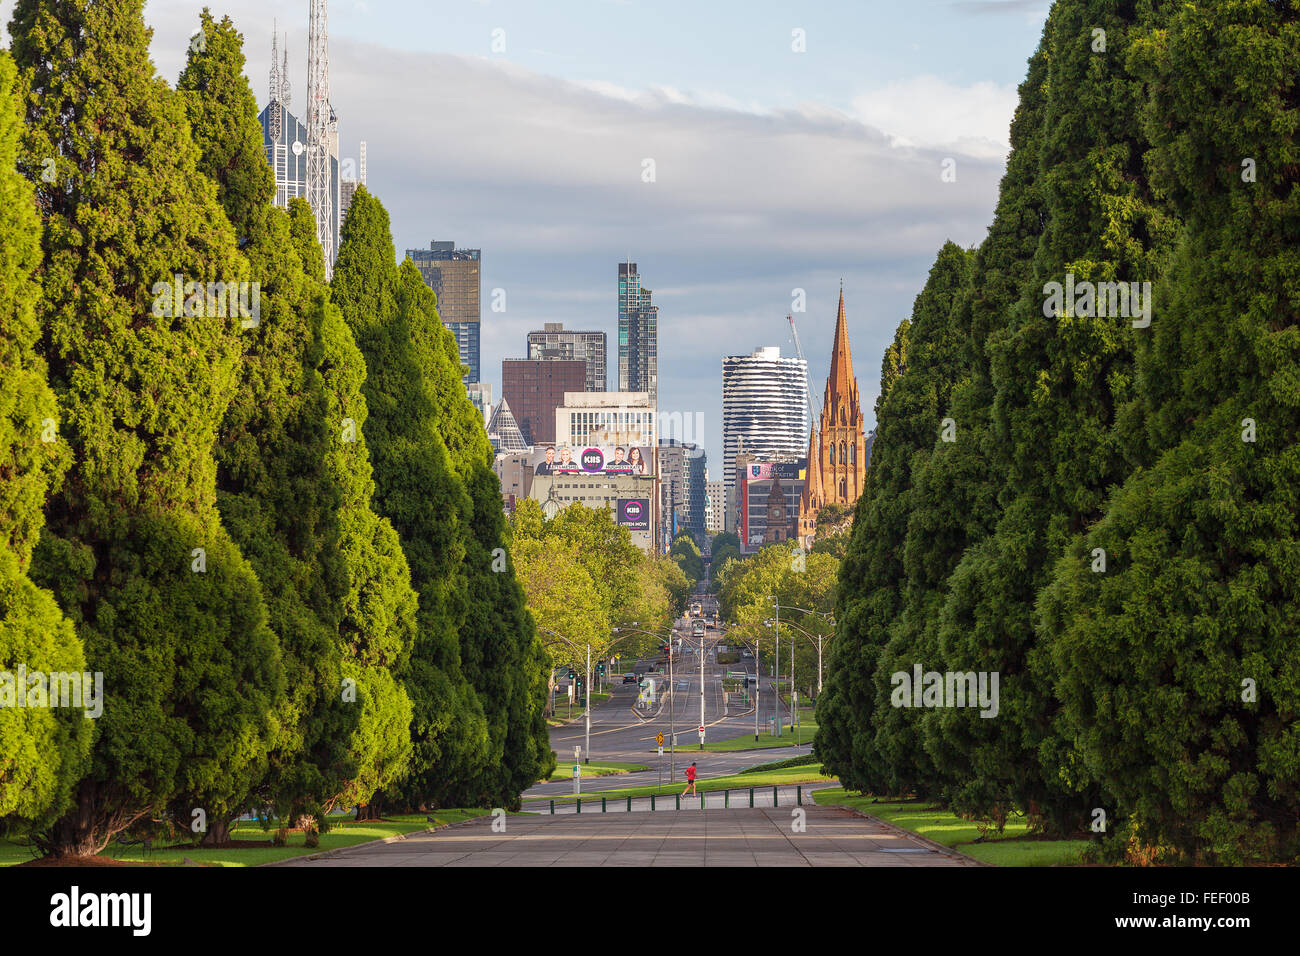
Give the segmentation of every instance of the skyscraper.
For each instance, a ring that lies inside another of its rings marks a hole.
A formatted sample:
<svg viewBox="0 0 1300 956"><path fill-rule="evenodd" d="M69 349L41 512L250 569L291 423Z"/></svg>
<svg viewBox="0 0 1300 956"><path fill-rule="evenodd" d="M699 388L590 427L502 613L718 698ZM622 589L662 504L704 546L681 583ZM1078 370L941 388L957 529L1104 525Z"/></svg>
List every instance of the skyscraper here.
<svg viewBox="0 0 1300 956"><path fill-rule="evenodd" d="M406 254L414 263L427 283L437 295L439 316L442 322L456 337L461 363L469 368L462 380L466 384L480 382L481 249L456 249L454 241L432 241L428 250L407 250Z"/></svg>
<svg viewBox="0 0 1300 956"><path fill-rule="evenodd" d="M706 515L705 511L707 458L704 449L693 443L684 443L674 438L660 438L658 445L658 473L661 479L662 510L667 546L680 532L689 531L699 542L703 540L706 530Z"/></svg>
<svg viewBox="0 0 1300 956"><path fill-rule="evenodd" d="M652 291L642 288L636 264L629 261L618 265L618 325L619 391L649 393L651 405L657 407L657 306L652 305Z"/></svg>
<svg viewBox="0 0 1300 956"><path fill-rule="evenodd" d="M807 366L803 359L781 357L779 347L763 347L746 356L727 356L722 361L723 479L727 488L735 488L735 456L741 451L760 457L779 455L801 456L804 452L808 425Z"/></svg>
<svg viewBox="0 0 1300 956"><path fill-rule="evenodd" d="M308 199L308 127L289 111L291 86L289 79L287 42L281 61L277 38L273 34L273 45L268 104L259 115L267 160L273 171L276 187L274 205L287 208L290 199L297 197ZM326 140L329 191L332 196L330 234L337 239L340 221L339 217L341 181L339 171L337 118L331 111ZM334 255L326 255L327 272L332 272ZM333 242L332 253L337 254L337 242Z"/></svg>
<svg viewBox="0 0 1300 956"><path fill-rule="evenodd" d="M532 359L579 359L586 362L586 391L603 392L606 388L607 337L604 331L588 331L564 330L562 323L549 323L545 323L542 330L529 332L527 336L527 358Z"/></svg>

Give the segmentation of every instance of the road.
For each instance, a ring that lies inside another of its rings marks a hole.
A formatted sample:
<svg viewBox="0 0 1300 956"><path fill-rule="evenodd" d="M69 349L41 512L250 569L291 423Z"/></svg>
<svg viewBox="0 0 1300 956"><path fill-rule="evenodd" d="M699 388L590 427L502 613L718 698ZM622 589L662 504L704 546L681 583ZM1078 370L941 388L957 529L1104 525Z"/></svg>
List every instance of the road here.
<svg viewBox="0 0 1300 956"><path fill-rule="evenodd" d="M583 792L656 784L660 780L655 736L662 731L668 742L675 726L679 740L675 755L667 742L661 764L664 783L682 780L685 767L695 761L703 778L727 775L749 766L809 753L810 746L716 753L698 750L700 717L700 638L691 635L689 626L677 632L681 639L681 652L673 656L672 672L674 687L669 693L667 667L661 664L650 672L651 661L637 662L637 674L654 679L660 691L653 713L635 707L639 690L636 684L620 684L621 675L612 675L611 700L592 708L590 735L582 718L551 730L551 744L562 768L574 764L574 747L582 746L584 756L595 762L640 763L653 768L647 772L583 778ZM709 627L704 637L704 723L707 741L725 740L753 734L755 725L754 709L736 703L726 706L721 682L727 671L754 673L755 661L744 657L740 664L717 665L718 645L725 645L725 634ZM767 735L775 699L771 678L760 675L759 715L762 734ZM570 779L530 787L524 798L573 792ZM566 705L557 702L557 712L563 716Z"/></svg>
<svg viewBox="0 0 1300 956"><path fill-rule="evenodd" d="M366 844L313 858L298 858L278 865L316 867L425 866L978 866L974 861L883 822L859 816L841 808L809 806L801 808L719 810L508 817L496 822L505 832L495 831L490 816L437 831L411 835L399 842Z"/></svg>

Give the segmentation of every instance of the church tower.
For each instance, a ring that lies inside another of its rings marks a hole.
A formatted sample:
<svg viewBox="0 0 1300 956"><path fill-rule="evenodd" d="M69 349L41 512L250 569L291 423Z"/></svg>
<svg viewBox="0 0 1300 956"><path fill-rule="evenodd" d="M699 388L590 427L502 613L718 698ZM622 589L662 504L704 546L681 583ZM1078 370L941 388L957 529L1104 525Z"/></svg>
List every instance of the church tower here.
<svg viewBox="0 0 1300 956"><path fill-rule="evenodd" d="M833 503L851 509L865 488L866 444L863 418L857 382L852 367L843 294L841 286L831 363L816 437L810 434L808 471L800 508L798 535L803 546L810 547L815 530L817 512L827 504Z"/></svg>

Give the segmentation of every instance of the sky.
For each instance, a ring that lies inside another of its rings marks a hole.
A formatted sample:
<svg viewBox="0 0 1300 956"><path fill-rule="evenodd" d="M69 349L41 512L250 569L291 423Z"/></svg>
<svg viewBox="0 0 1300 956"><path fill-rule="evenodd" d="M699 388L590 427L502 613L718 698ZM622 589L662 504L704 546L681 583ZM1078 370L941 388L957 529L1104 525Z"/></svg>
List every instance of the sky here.
<svg viewBox="0 0 1300 956"><path fill-rule="evenodd" d="M794 313L817 406L827 377L841 279L856 374L870 429L882 355L946 239L968 248L982 242L996 202L1017 90L1047 14L1047 0L772 1L768 0L337 0L329 5L331 90L345 162L367 141L368 187L389 210L398 255L436 239L483 250L482 374L499 400L501 359L525 355L525 334L547 322L609 332L610 388L617 388L617 263L631 258L658 305L659 409L701 424L711 477L722 476L721 359L768 345L795 354L786 318L802 289L806 311ZM308 0L230 0L210 4L243 32L250 79L260 107L266 104L272 30L288 43L292 112L306 113ZM154 30L151 55L159 74L174 85L202 5L191 0L148 0L144 18ZM0 21L8 24L15 0L0 0ZM946 161L956 181L943 181Z"/></svg>

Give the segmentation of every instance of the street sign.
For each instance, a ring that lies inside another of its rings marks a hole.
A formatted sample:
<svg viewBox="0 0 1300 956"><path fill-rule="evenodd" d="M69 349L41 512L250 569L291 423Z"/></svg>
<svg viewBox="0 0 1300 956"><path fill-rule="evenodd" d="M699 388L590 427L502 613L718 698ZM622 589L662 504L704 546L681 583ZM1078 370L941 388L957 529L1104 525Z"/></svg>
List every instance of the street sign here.
<svg viewBox="0 0 1300 956"><path fill-rule="evenodd" d="M658 748L658 754L661 758L663 755L663 747L661 744Z"/></svg>
<svg viewBox="0 0 1300 956"><path fill-rule="evenodd" d="M579 764L574 764L572 770L572 776L576 778L581 776L581 769Z"/></svg>
<svg viewBox="0 0 1300 956"><path fill-rule="evenodd" d="M698 728L698 732L702 734L705 732L705 727L701 724Z"/></svg>
<svg viewBox="0 0 1300 956"><path fill-rule="evenodd" d="M663 733L659 732L656 736L656 741L659 746L662 747L665 738Z"/></svg>

